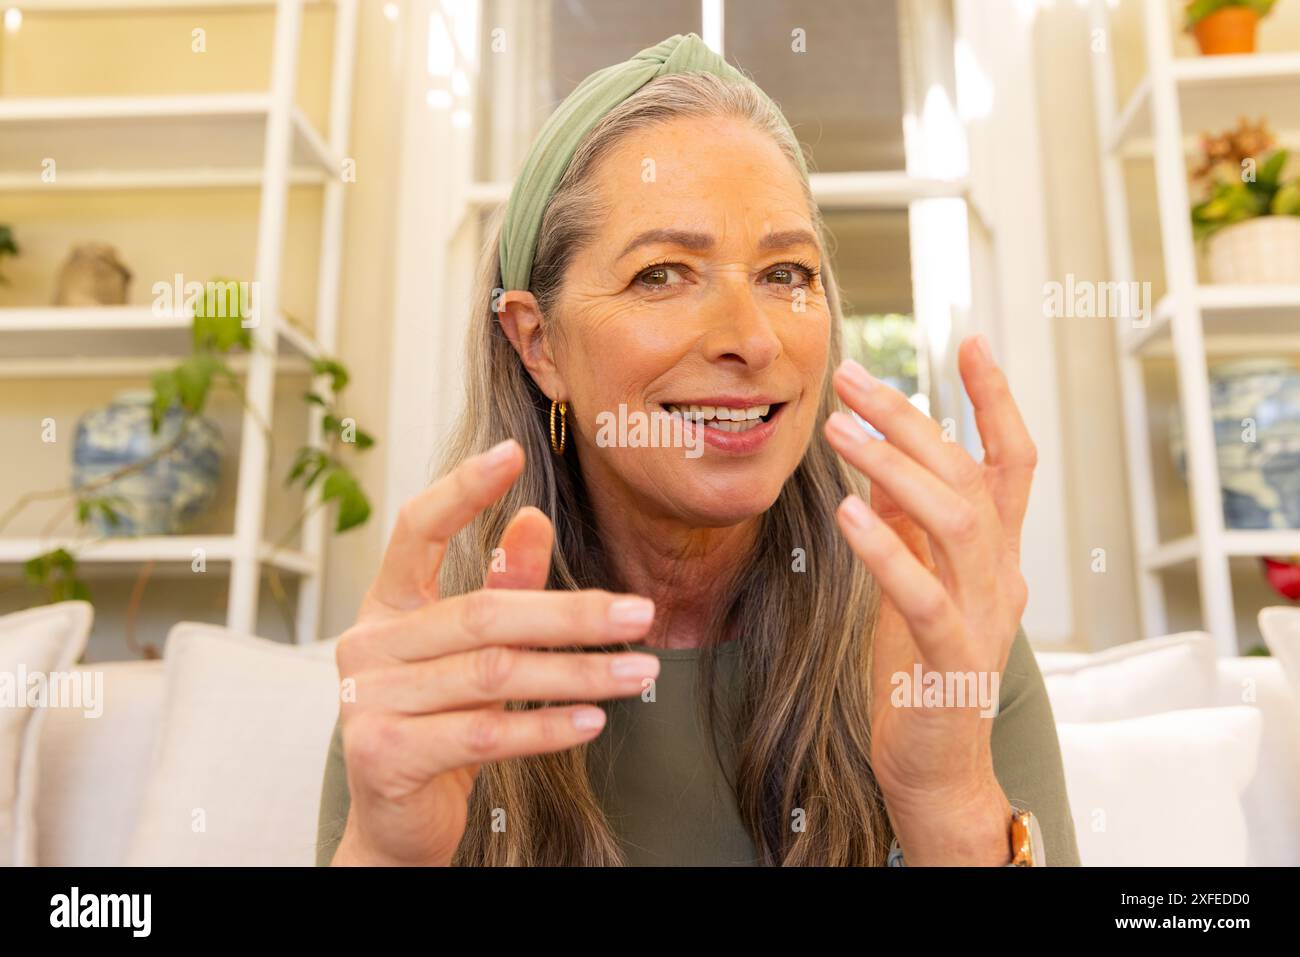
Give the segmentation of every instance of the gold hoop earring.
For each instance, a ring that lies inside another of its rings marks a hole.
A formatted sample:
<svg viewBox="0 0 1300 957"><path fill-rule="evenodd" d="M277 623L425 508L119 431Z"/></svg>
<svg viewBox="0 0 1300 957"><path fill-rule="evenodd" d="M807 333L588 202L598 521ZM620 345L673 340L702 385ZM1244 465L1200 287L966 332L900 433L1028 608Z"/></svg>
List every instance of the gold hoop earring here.
<svg viewBox="0 0 1300 957"><path fill-rule="evenodd" d="M565 452L567 437L567 403L553 400L550 413L550 441L553 452L557 455L561 455ZM560 418L560 430L558 444L556 434L556 415L557 403L559 408Z"/></svg>

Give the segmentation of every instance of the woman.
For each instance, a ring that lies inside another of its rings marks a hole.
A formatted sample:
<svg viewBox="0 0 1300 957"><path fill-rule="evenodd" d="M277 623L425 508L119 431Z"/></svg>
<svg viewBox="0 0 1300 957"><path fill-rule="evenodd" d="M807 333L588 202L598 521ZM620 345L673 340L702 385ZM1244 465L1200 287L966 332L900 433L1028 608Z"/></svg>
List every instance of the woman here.
<svg viewBox="0 0 1300 957"><path fill-rule="evenodd" d="M537 138L487 255L470 332L467 402L442 478L403 508L378 576L336 654L345 691L321 794L321 864L741 864L848 865L923 864L1008 865L1024 810L1042 825L1037 863L1078 863L1050 706L1019 622L1027 597L1017 552L1036 451L983 340L963 342L959 362L987 454L979 464L897 393L840 357L840 305L801 151L781 113L758 88L688 33L592 75L563 103ZM908 683L934 676L992 678L993 701L919 699ZM666 444L610 426L613 417L669 425ZM841 402L885 434L876 441L839 407Z"/></svg>

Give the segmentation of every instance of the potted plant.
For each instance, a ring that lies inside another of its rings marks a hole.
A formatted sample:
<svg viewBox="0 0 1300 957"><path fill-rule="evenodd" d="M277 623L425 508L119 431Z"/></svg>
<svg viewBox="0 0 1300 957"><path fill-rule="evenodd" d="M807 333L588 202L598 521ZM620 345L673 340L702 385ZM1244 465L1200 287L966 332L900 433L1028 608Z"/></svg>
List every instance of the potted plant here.
<svg viewBox="0 0 1300 957"><path fill-rule="evenodd" d="M1202 55L1213 55L1250 53L1255 51L1255 37L1258 20L1269 13L1276 0L1190 0L1185 9L1185 28L1194 34Z"/></svg>
<svg viewBox="0 0 1300 957"><path fill-rule="evenodd" d="M18 256L19 249L13 238L11 227L4 224L0 224L0 263L7 256ZM0 274L0 285L9 285L8 281L1 271Z"/></svg>
<svg viewBox="0 0 1300 957"><path fill-rule="evenodd" d="M1202 135L1203 163L1191 175L1209 194L1190 210L1195 238L1204 241L1207 278L1210 283L1300 284L1300 177L1287 177L1288 151L1273 149L1274 140L1262 121L1252 126L1243 118L1236 129L1218 136Z"/></svg>

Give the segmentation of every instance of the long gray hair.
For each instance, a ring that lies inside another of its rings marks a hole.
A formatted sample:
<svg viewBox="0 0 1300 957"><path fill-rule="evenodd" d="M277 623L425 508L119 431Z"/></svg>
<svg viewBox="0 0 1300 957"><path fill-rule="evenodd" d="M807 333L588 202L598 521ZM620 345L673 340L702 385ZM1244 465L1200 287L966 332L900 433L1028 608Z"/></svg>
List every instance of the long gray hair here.
<svg viewBox="0 0 1300 957"><path fill-rule="evenodd" d="M828 260L823 260L822 276L832 318L828 363L813 441L771 508L762 515L753 555L736 573L701 658L700 702L716 749L719 733L735 741L735 794L761 863L772 865L881 865L893 836L869 762L870 662L878 589L838 532L833 514L845 494L865 494L865 481L845 465L823 440L819 428L837 404L829 375L841 359L841 305ZM511 517L523 506L538 506L553 522L556 534L549 589L614 588L575 454L555 456L549 446L549 401L537 387L496 320L496 297L500 289L500 213L488 231L469 330L465 411L446 449L445 470L510 436L523 444L525 471L509 492L452 542L441 575L444 595L481 588L490 557ZM468 827L455 857L460 865L612 865L625 860L588 775L588 746L482 766L471 798ZM556 306L567 266L607 213L596 197L592 172L623 135L678 117L738 117L769 134L797 169L797 146L774 107L754 88L706 74L679 74L653 80L607 115L580 145L543 218L530 286L543 311L543 335L555 334ZM739 708L723 720L714 697L715 644L739 635L745 646ZM824 251L826 231L805 178L801 182ZM508 809L509 827L497 833L491 826L493 809Z"/></svg>

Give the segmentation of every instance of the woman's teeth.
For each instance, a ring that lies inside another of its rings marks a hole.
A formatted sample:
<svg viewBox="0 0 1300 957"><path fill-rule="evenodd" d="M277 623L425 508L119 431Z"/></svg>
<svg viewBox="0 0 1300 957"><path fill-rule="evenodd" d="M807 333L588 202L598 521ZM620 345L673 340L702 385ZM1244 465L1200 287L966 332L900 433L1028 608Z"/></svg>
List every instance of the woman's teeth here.
<svg viewBox="0 0 1300 957"><path fill-rule="evenodd" d="M718 406L682 405L669 404L665 406L669 413L700 422L705 426L724 431L735 432L747 431L762 424L762 418L769 413L771 406L765 405L742 408L734 408Z"/></svg>

